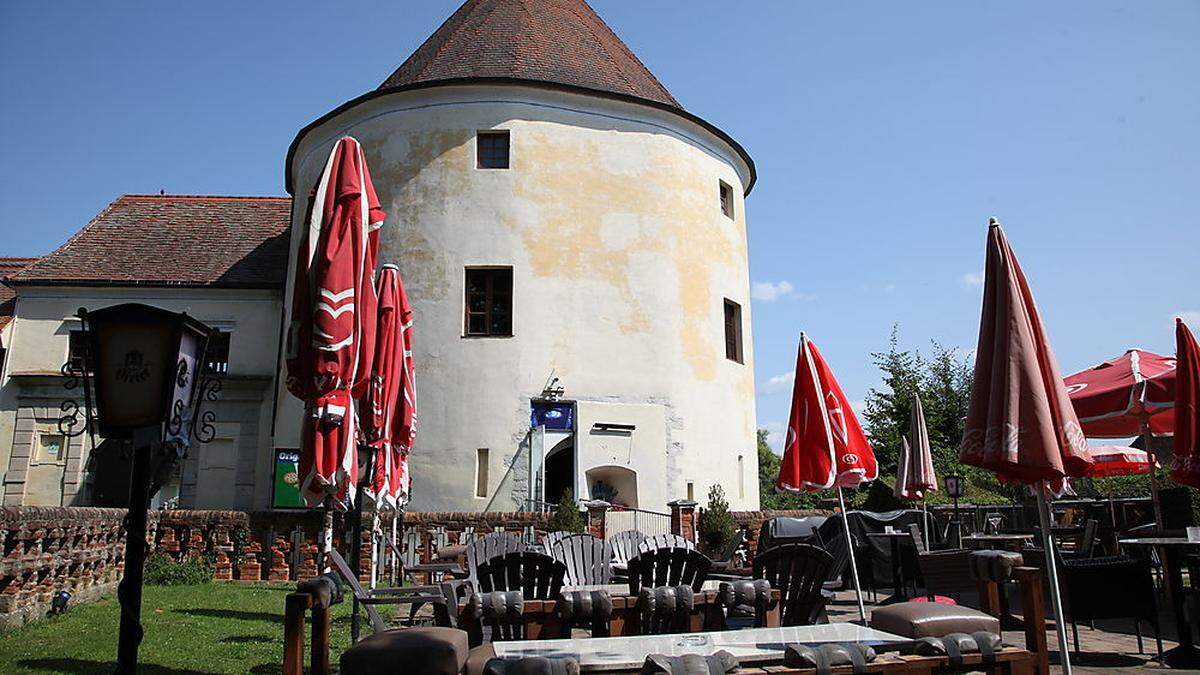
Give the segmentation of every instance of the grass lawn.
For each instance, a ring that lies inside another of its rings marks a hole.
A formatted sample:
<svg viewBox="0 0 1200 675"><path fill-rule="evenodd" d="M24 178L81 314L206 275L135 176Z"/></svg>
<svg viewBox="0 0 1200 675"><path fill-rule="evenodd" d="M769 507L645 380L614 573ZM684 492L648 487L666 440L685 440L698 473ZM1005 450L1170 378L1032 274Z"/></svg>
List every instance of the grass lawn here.
<svg viewBox="0 0 1200 675"><path fill-rule="evenodd" d="M198 586L147 586L144 591L142 621L146 634L141 646L139 674L170 675L185 673L276 673L281 672L284 598L294 585L212 583ZM73 607L65 615L43 619L11 632L0 634L0 673L111 673L115 658L120 610L114 594L94 603ZM344 602L334 608L332 662L349 644L350 602Z"/></svg>

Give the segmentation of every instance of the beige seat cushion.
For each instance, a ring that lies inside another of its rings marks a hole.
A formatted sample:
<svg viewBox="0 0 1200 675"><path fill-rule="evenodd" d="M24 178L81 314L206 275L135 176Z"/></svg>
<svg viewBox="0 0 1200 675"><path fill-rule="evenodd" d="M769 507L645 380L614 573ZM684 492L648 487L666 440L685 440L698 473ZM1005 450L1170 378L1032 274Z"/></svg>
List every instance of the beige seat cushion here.
<svg viewBox="0 0 1200 675"><path fill-rule="evenodd" d="M469 652L467 632L458 629L437 627L418 627L414 628L389 630L373 634L343 652L340 661L342 675L392 675L400 671L433 675L460 675L465 667Z"/></svg>
<svg viewBox="0 0 1200 675"><path fill-rule="evenodd" d="M951 633L970 633L984 631L1000 634L1000 620L981 611L966 607L936 603L919 603L905 602L878 608L871 613L871 628L914 639L926 637L942 637Z"/></svg>

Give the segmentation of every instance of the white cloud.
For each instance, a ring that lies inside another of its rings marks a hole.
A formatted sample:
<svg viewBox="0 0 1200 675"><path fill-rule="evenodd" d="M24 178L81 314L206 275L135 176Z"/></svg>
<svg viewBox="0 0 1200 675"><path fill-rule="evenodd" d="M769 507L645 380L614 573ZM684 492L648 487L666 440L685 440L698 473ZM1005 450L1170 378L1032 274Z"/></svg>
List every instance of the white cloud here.
<svg viewBox="0 0 1200 675"><path fill-rule="evenodd" d="M974 273L966 273L961 276L960 280L964 287L969 288L981 288L984 281L984 275L981 271Z"/></svg>
<svg viewBox="0 0 1200 675"><path fill-rule="evenodd" d="M786 424L782 422L774 421L759 426L768 432L767 438L767 442L770 447L777 455L781 455L783 451L783 447L786 436Z"/></svg>
<svg viewBox="0 0 1200 675"><path fill-rule="evenodd" d="M795 376L794 370L793 371L770 377L767 381L761 388L761 392L765 394L772 394L789 391L793 384Z"/></svg>
<svg viewBox="0 0 1200 675"><path fill-rule="evenodd" d="M753 282L751 290L751 295L753 299L765 302L773 302L777 300L788 298L803 301L810 301L816 298L815 294L804 293L796 290L794 286L788 281L768 282Z"/></svg>
<svg viewBox="0 0 1200 675"><path fill-rule="evenodd" d="M1171 318L1172 324L1173 324L1176 317L1182 318L1185 324L1193 331L1200 331L1200 310L1182 310L1173 314Z"/></svg>

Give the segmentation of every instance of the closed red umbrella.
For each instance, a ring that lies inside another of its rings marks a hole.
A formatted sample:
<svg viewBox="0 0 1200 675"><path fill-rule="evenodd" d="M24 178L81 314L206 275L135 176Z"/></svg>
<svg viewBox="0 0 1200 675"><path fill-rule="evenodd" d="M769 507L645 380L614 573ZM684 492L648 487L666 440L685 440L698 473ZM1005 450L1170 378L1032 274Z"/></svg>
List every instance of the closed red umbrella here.
<svg viewBox="0 0 1200 675"><path fill-rule="evenodd" d="M1174 423L1174 457L1172 467L1172 478L1175 482L1200 489L1200 349L1195 338L1181 319L1176 318L1177 361L1176 393Z"/></svg>
<svg viewBox="0 0 1200 675"><path fill-rule="evenodd" d="M363 377L360 365L365 358L362 336L364 324L373 325L374 318L362 316L363 284L370 276L369 231L373 224L383 222L384 214L375 198L362 149L354 138L345 137L335 145L314 191L306 224L300 233L286 361L288 390L306 403L299 467L301 492L310 504L319 504L332 495L342 507L357 478L356 423L352 387Z"/></svg>
<svg viewBox="0 0 1200 675"><path fill-rule="evenodd" d="M367 438L375 453L374 469L368 495L379 506L398 508L407 497L407 455L411 447L413 432L413 401L411 336L412 314L396 265L384 265L380 273L378 284L379 316L373 375L368 399L369 421L364 423Z"/></svg>
<svg viewBox="0 0 1200 675"><path fill-rule="evenodd" d="M1035 485L1046 552L1047 567L1064 671L1069 674L1070 668L1057 575L1046 493L1046 483L1060 490L1069 476L1084 476L1091 464L1087 443L1068 396L1028 282L998 221L991 219L987 239L985 277L980 328L972 392L959 456L965 463L991 470L1003 480Z"/></svg>
<svg viewBox="0 0 1200 675"><path fill-rule="evenodd" d="M1098 365L1065 377L1069 396L1085 435L1092 438L1125 438L1142 434L1147 423L1151 434L1158 436L1170 435L1174 427L1172 411L1175 403L1176 358L1136 349L1130 349L1122 355Z"/></svg>
<svg viewBox="0 0 1200 675"><path fill-rule="evenodd" d="M842 488L855 487L878 477L878 467L874 453L842 389L814 343L802 333L798 352L791 408L784 452L776 484L777 490L798 491L837 487L847 545L850 552L850 566L862 621L867 621L862 599Z"/></svg>

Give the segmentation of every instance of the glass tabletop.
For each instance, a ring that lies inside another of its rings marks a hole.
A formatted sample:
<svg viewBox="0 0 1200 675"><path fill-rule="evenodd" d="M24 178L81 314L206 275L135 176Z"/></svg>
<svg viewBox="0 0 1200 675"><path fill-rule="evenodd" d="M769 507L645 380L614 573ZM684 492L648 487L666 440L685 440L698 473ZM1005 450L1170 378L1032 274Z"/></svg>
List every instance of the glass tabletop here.
<svg viewBox="0 0 1200 675"><path fill-rule="evenodd" d="M571 657L577 659L582 671L595 672L640 668L648 654L682 655L687 654L709 655L721 650L729 651L744 665L755 663L781 662L787 644L817 644L833 642L861 642L873 646L911 642L906 638L867 627L844 623L822 625L752 629L684 634L501 642L494 643L496 655L501 658L512 659L534 656L553 658Z"/></svg>

